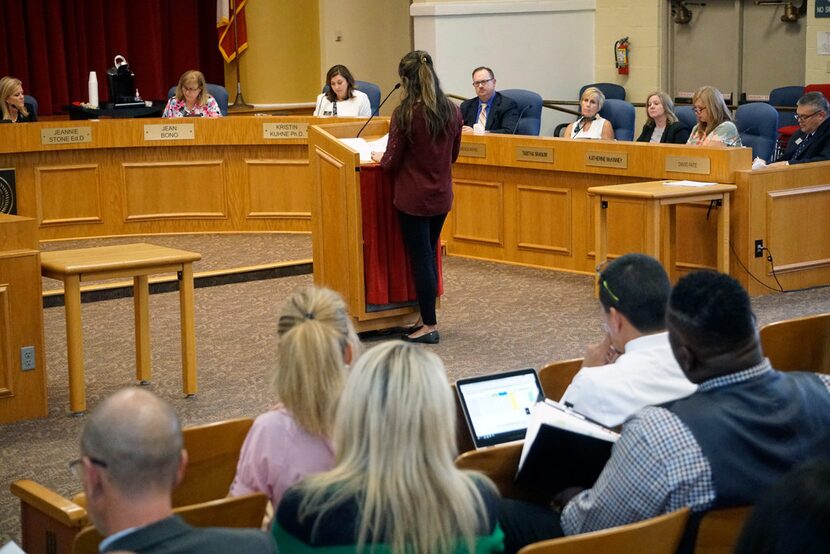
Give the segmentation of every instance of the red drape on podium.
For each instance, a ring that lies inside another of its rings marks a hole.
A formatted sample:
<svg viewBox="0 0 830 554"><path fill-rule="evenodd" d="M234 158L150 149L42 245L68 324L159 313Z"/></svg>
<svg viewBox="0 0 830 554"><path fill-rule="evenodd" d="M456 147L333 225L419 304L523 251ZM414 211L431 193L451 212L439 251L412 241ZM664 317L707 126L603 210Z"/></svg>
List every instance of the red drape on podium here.
<svg viewBox="0 0 830 554"><path fill-rule="evenodd" d="M360 175L363 234L364 266L367 304L380 305L416 301L416 296L409 259L404 246L396 210L393 204L391 177L378 166L362 166ZM438 272L438 296L443 294L442 262L440 249L436 257Z"/></svg>
<svg viewBox="0 0 830 554"><path fill-rule="evenodd" d="M181 74L190 69L200 69L210 83L224 84L223 59L216 46L216 4L195 0L27 0L0 0L0 76L12 75L22 80L25 92L37 98L39 115L47 115L60 112L62 106L72 102L88 100L88 80L90 71L97 71L100 102L108 101L106 69L113 66L113 57L118 54L124 55L136 76L136 85L144 99L165 99L169 87L176 85Z"/></svg>

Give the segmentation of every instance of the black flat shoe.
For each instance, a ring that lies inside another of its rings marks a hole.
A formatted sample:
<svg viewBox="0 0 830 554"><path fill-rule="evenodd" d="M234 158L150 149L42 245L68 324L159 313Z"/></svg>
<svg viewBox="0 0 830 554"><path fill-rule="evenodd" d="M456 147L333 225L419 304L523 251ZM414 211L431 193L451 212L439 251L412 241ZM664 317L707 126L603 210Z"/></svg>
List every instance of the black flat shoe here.
<svg viewBox="0 0 830 554"><path fill-rule="evenodd" d="M421 329L423 326L423 324L415 324L404 330L403 334L405 335L409 335L414 333Z"/></svg>
<svg viewBox="0 0 830 554"><path fill-rule="evenodd" d="M401 338L406 342L428 344L438 344L440 340L440 336L437 330L425 334L420 336L416 338L412 338L406 334Z"/></svg>

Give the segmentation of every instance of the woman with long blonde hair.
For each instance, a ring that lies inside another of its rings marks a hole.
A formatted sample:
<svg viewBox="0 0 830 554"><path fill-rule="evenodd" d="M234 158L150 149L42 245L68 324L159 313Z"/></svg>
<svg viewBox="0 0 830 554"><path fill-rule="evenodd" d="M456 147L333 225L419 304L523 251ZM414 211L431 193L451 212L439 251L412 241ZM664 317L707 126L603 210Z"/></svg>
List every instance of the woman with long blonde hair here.
<svg viewBox="0 0 830 554"><path fill-rule="evenodd" d="M497 522L499 497L492 483L482 475L458 470L455 466L455 407L441 358L422 347L398 341L389 341L367 351L356 363L345 386L337 412L334 435L337 464L332 470L306 479L288 490L279 505L273 531L281 553L339 552L426 553L502 552L503 534Z"/></svg>
<svg viewBox="0 0 830 554"><path fill-rule="evenodd" d="M271 383L279 403L275 408L257 417L244 443L230 494L236 496L257 492L268 494L274 507L278 505L284 491L306 475L330 469L334 464L334 455L330 440L333 426L334 411L346 378L348 364L359 352L359 343L344 302L338 294L328 289L311 286L296 293L287 300L280 315L278 326L279 345L278 360L270 372Z"/></svg>
<svg viewBox="0 0 830 554"><path fill-rule="evenodd" d="M707 146L723 145L741 147L742 142L729 110L720 91L711 86L702 86L693 94L693 106L698 122L692 130L687 143L696 145Z"/></svg>

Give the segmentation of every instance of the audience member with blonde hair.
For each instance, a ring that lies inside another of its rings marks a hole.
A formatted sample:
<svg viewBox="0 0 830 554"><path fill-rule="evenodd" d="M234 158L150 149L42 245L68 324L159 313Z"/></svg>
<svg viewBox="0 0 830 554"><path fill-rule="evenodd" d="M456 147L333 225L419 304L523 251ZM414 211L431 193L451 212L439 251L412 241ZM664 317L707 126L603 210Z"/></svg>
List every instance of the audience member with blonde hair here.
<svg viewBox="0 0 830 554"><path fill-rule="evenodd" d="M742 147L741 139L722 94L715 88L711 86L702 86L693 94L693 104L698 122L692 130L687 143L695 145L708 146L722 145Z"/></svg>
<svg viewBox="0 0 830 554"><path fill-rule="evenodd" d="M189 70L182 75L176 88L174 96L170 98L162 114L162 118L199 117L207 117L211 118L222 117L221 110L215 98L208 93L204 76L199 70Z"/></svg>
<svg viewBox="0 0 830 554"><path fill-rule="evenodd" d="M654 91L647 97L646 108L647 120L643 127L641 135L637 138L638 142L686 144L690 133L688 126L679 120L674 111L674 105L668 94L662 91Z"/></svg>
<svg viewBox="0 0 830 554"><path fill-rule="evenodd" d="M15 77L5 76L0 81L0 111L2 114L1 120L17 123L38 121L32 105L26 104L24 100L25 96L21 81Z"/></svg>
<svg viewBox="0 0 830 554"><path fill-rule="evenodd" d="M338 294L328 289L311 286L292 295L284 305L278 323L279 346L278 361L271 369L270 378L279 403L275 408L257 417L244 443L230 494L235 497L259 491L267 493L275 509L287 488L307 475L330 469L334 464L334 455L330 442L334 411L346 378L347 366L359 352L359 343L344 302Z"/></svg>
<svg viewBox="0 0 830 554"><path fill-rule="evenodd" d="M581 117L567 126L564 137L575 139L602 139L613 140L615 137L612 125L609 121L601 117L598 112L602 109L605 99L604 93L596 87L588 87L583 92L580 101L580 109Z"/></svg>
<svg viewBox="0 0 830 554"><path fill-rule="evenodd" d="M454 466L455 446L455 407L443 364L438 356L420 346L397 341L389 341L372 348L361 357L351 371L338 407L334 431L337 464L332 470L306 479L289 489L280 504L273 529L281 553L306 553L321 551L407 553L502 552L503 534L497 522L499 499L494 486L482 475L460 471Z"/></svg>

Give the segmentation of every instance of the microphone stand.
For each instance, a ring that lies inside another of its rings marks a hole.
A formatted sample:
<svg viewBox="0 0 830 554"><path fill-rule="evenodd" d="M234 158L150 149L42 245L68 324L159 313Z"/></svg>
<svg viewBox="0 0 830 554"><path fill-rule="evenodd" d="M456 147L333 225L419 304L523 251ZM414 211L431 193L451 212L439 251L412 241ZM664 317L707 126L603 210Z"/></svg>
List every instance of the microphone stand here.
<svg viewBox="0 0 830 554"><path fill-rule="evenodd" d="M363 131L375 116L378 115L379 110L385 103L394 91L401 87L401 83L397 83L378 106L376 110L372 114L365 124L360 129L356 136L358 139Z"/></svg>
<svg viewBox="0 0 830 554"><path fill-rule="evenodd" d="M518 128L520 122L524 114L530 107L530 105L526 105L521 111L513 130L511 134L515 135Z"/></svg>

